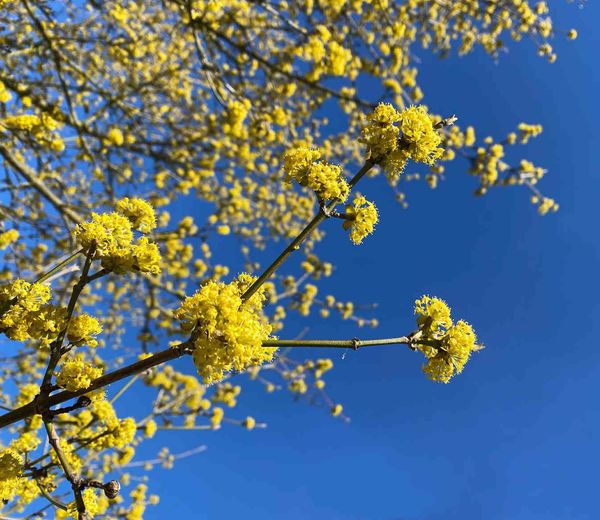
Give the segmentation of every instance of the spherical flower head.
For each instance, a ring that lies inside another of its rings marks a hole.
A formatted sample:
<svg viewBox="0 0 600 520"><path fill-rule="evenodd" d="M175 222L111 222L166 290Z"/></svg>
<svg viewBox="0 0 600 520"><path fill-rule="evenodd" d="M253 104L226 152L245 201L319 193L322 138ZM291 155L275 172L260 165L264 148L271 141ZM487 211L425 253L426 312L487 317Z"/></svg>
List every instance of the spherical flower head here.
<svg viewBox="0 0 600 520"><path fill-rule="evenodd" d="M132 226L130 221L125 217L117 213L106 213L102 214L92 213L92 220L83 224L79 224L75 230L75 238L78 244L87 251L94 246L97 254L100 256L108 256L112 254L117 254L130 246L133 239Z"/></svg>
<svg viewBox="0 0 600 520"><path fill-rule="evenodd" d="M371 113L366 116L368 122L362 130L359 142L366 144L366 153L365 158L380 162L386 171L391 173L389 169L383 163L388 155L398 150L399 128L393 124L399 121L400 114L396 111L392 105L381 103ZM402 162L400 157L395 157L396 161L394 173L400 173L406 161ZM392 166L391 162L388 166Z"/></svg>
<svg viewBox="0 0 600 520"><path fill-rule="evenodd" d="M311 188L317 195L320 199L325 200L338 199L342 201L346 200L349 193L349 187L342 174L341 167L317 160L322 156L318 150L314 150L304 147L299 147L287 151L284 157L284 170L291 179L293 179L302 186Z"/></svg>
<svg viewBox="0 0 600 520"><path fill-rule="evenodd" d="M276 348L265 348L261 345L270 335L272 328L263 313L264 289L260 289L247 301L242 300L243 293L256 278L242 273L237 279L228 284L222 282L208 281L192 296L185 299L174 315L179 320L184 331L194 331L192 335L194 342L193 360L204 383L209 384L222 380L226 372L244 370L250 367L271 361Z"/></svg>
<svg viewBox="0 0 600 520"><path fill-rule="evenodd" d="M102 328L98 320L94 317L87 314L82 314L77 316L72 317L69 323L67 334L67 337L70 343L77 346L86 344L91 347L95 347L99 344L95 337L102 332Z"/></svg>
<svg viewBox="0 0 600 520"><path fill-rule="evenodd" d="M343 202L347 199L350 190L348 185L342 175L342 171L340 167L332 164L321 162L316 162L309 167L304 178L297 179L301 185L305 185L313 189L319 198L323 200L328 200L337 199Z"/></svg>
<svg viewBox="0 0 600 520"><path fill-rule="evenodd" d="M320 150L312 149L302 146L300 146L287 150L284 155L284 170L290 177L295 178L304 175L303 173L298 173L306 170L315 162L320 159L321 155Z"/></svg>
<svg viewBox="0 0 600 520"><path fill-rule="evenodd" d="M107 133L107 139L109 143L118 146L122 146L124 143L124 136L122 132L119 128L113 127Z"/></svg>
<svg viewBox="0 0 600 520"><path fill-rule="evenodd" d="M449 329L441 341L441 345L435 354L427 355L428 359L426 363L423 367L423 370L431 380L447 383L455 375L461 373L472 352L482 348L476 344L476 336L471 325L461 320Z"/></svg>
<svg viewBox="0 0 600 520"><path fill-rule="evenodd" d="M137 271L158 275L161 271L161 256L158 247L155 243L151 243L146 237L141 237L137 243L133 245L131 252L133 260L133 266Z"/></svg>
<svg viewBox="0 0 600 520"><path fill-rule="evenodd" d="M366 200L363 196L357 195L354 199L352 205L346 206L346 212L348 219L343 224L344 230L350 230L350 239L355 245L359 245L367 235L373 233L374 227L377 223L379 219L377 210L374 204Z"/></svg>
<svg viewBox="0 0 600 520"><path fill-rule="evenodd" d="M73 392L89 387L93 380L101 376L103 372L102 368L96 368L89 363L85 362L82 354L79 354L74 357L66 360L63 364L56 378L57 384L61 387Z"/></svg>
<svg viewBox="0 0 600 520"><path fill-rule="evenodd" d="M433 126L433 122L425 107L421 105L419 106L412 106L405 110L400 115L400 127L402 134L402 147L408 154L411 159L417 162L421 162L432 165L443 154L444 150L440 148L441 138Z"/></svg>
<svg viewBox="0 0 600 520"><path fill-rule="evenodd" d="M448 328L452 326L452 321L450 315L450 309L446 303L442 299L435 297L423 296L422 298L415 301L415 307L414 312L417 316L417 325L430 337L436 339L443 335Z"/></svg>
<svg viewBox="0 0 600 520"><path fill-rule="evenodd" d="M254 429L256 425L256 421L253 417L249 416L248 416L243 423L243 426L248 430L252 430Z"/></svg>
<svg viewBox="0 0 600 520"><path fill-rule="evenodd" d="M125 198L118 200L115 206L117 212L129 219L133 228L146 234L156 228L156 219L153 207L143 200L138 198Z"/></svg>

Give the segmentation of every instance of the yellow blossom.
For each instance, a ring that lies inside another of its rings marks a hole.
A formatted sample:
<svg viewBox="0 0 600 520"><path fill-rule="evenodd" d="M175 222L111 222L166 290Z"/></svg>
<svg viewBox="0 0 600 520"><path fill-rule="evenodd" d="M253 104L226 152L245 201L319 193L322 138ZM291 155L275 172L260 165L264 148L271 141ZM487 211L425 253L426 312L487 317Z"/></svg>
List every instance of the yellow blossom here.
<svg viewBox="0 0 600 520"><path fill-rule="evenodd" d="M56 378L57 384L61 387L73 392L78 390L87 388L91 383L95 379L102 375L103 369L94 367L89 363L85 362L82 354L79 354L74 357L66 360L63 364Z"/></svg>
<svg viewBox="0 0 600 520"><path fill-rule="evenodd" d="M116 202L115 207L117 212L129 219L133 228L146 234L156 228L156 219L154 210L151 205L139 198L128 198L126 197Z"/></svg>
<svg viewBox="0 0 600 520"><path fill-rule="evenodd" d="M366 200L363 196L357 195L354 199L352 205L346 206L346 212L348 219L342 224L345 230L350 230L350 238L353 243L357 245L361 244L364 238L373 232L375 224L378 222L378 213L374 204Z"/></svg>
<svg viewBox="0 0 600 520"><path fill-rule="evenodd" d="M258 365L271 360L276 349L262 347L262 342L268 338L272 328L262 311L264 299L264 289L260 289L247 301L242 301L242 295L255 279L249 275L241 274L237 279L228 284L222 282L208 281L192 296L185 299L175 314L176 319L180 320L182 329L189 332L193 330L194 346L193 358L199 374L207 384L221 380L226 372L233 370L242 371L253 365Z"/></svg>
<svg viewBox="0 0 600 520"><path fill-rule="evenodd" d="M83 314L72 317L69 323L67 334L67 337L70 342L75 345L82 345L86 344L91 347L96 347L98 343L94 336L96 336L102 332L102 327L96 318L87 314Z"/></svg>

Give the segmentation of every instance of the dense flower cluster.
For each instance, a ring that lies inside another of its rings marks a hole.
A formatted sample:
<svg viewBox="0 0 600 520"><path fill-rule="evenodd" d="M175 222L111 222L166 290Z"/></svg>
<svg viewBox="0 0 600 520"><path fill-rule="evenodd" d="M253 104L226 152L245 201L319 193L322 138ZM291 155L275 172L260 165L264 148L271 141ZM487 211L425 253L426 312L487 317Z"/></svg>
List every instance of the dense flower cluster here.
<svg viewBox="0 0 600 520"><path fill-rule="evenodd" d="M374 227L377 223L379 219L378 213L374 204L366 200L363 196L357 195L354 199L351 205L346 206L346 214L348 218L343 224L344 230L350 230L350 238L353 243L357 245L361 244L364 238L369 234L373 233Z"/></svg>
<svg viewBox="0 0 600 520"><path fill-rule="evenodd" d="M99 344L95 337L102 332L102 327L96 318L87 314L82 314L71 318L68 326L67 337L70 343L77 346L86 344L91 347L95 347Z"/></svg>
<svg viewBox="0 0 600 520"><path fill-rule="evenodd" d="M133 228L143 233L148 233L156 228L156 219L154 210L150 204L139 198L126 198L118 200L115 205L116 211L129 219Z"/></svg>
<svg viewBox="0 0 600 520"><path fill-rule="evenodd" d="M102 368L95 367L90 363L86 362L82 353L77 355L64 361L60 370L56 377L56 381L59 386L73 392L78 390L87 388L93 380L101 376L103 372Z"/></svg>
<svg viewBox="0 0 600 520"><path fill-rule="evenodd" d="M180 320L182 329L187 332L193 331L194 347L193 358L199 374L207 385L221 380L226 372L233 370L239 371L271 360L276 349L262 347L262 342L268 338L272 329L263 313L264 289L260 289L247 301L242 301L242 295L254 280L252 276L242 273L237 279L228 284L221 282L208 281L192 296L185 299L175 313L175 317Z"/></svg>
<svg viewBox="0 0 600 520"><path fill-rule="evenodd" d="M380 103L367 117L367 124L362 130L359 141L367 146L365 158L378 162L389 175L397 175L401 173L406 163L410 159L432 165L442 154L444 150L440 147L441 138L434 127L432 119L424 106L412 106L400 113L390 104Z"/></svg>
<svg viewBox="0 0 600 520"><path fill-rule="evenodd" d="M422 342L418 347L428 360L423 367L423 371L431 380L447 383L453 375L461 373L472 352L481 349L481 346L476 344L476 336L471 326L463 320L460 320L454 325L450 316L450 309L444 301L434 297L424 296L415 302L415 312L420 331L417 343Z"/></svg>
<svg viewBox="0 0 600 520"><path fill-rule="evenodd" d="M317 160L322 156L318 150L314 150L301 146L287 151L284 156L284 169L288 176L303 186L311 188L321 200L327 200L336 199L341 201L345 201L349 193L349 187L342 174L341 167Z"/></svg>
<svg viewBox="0 0 600 520"><path fill-rule="evenodd" d="M103 267L116 273L123 273L131 271L146 272L155 275L159 274L161 270L161 257L157 245L149 241L145 236L134 242L132 227L145 232L155 228L155 219L153 209L146 203L138 199L124 199L116 203L119 213L105 213L101 214L93 213L91 221L78 225L75 231L75 236L79 245L87 251L94 250L96 257L100 258Z"/></svg>

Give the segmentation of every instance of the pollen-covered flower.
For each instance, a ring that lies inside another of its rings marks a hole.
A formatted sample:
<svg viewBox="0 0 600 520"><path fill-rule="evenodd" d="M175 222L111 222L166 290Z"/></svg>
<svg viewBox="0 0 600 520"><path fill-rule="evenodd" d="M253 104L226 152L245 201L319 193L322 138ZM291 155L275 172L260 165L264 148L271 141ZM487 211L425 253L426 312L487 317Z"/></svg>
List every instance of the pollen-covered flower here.
<svg viewBox="0 0 600 520"><path fill-rule="evenodd" d="M444 333L453 324L450 315L450 309L444 300L436 297L423 296L422 298L415 301L415 307L414 311L417 316L417 323L420 328L426 329L428 334L434 337Z"/></svg>
<svg viewBox="0 0 600 520"><path fill-rule="evenodd" d="M150 204L139 198L126 198L128 197L118 200L115 206L117 212L129 219L133 228L144 233L149 232L156 228L156 219L154 210Z"/></svg>
<svg viewBox="0 0 600 520"><path fill-rule="evenodd" d="M246 274L240 274L237 279L228 284L222 282L208 281L192 296L185 299L175 314L176 319L180 320L182 329L187 332L193 331L194 345L193 359L199 374L207 385L221 380L226 372L233 370L240 371L272 360L276 348L265 348L261 345L270 335L272 328L263 313L264 289L260 289L247 301L242 301L242 294L256 278Z"/></svg>
<svg viewBox="0 0 600 520"><path fill-rule="evenodd" d="M476 336L471 326L462 319L453 325L450 315L450 309L444 301L439 298L424 296L415 302L415 311L419 327L418 338L416 342L419 349L426 357L427 361L423 367L423 371L432 380L447 383L452 376L461 372L473 351L479 350L484 347L476 344Z"/></svg>
<svg viewBox="0 0 600 520"><path fill-rule="evenodd" d="M75 237L80 246L87 250L94 248L96 258L100 258L103 268L120 274L132 271L144 272L156 275L161 271L161 257L157 245L149 241L146 237L141 237L135 243L132 229L134 225L140 229L150 229L154 222L154 214L152 208L144 202L136 199L139 203L133 203L127 199L122 199L129 201L120 205L120 209L127 217L115 212L100 214L93 213L91 221L78 225L75 231Z"/></svg>
<svg viewBox="0 0 600 520"><path fill-rule="evenodd" d="M432 120L424 106L412 106L405 110L400 115L400 124L402 144L402 148L405 149L411 159L416 162L421 162L432 165L442 155L444 150L439 147L441 139L434 127Z"/></svg>
<svg viewBox="0 0 600 520"><path fill-rule="evenodd" d="M401 112L396 111L392 105L382 103L377 106L372 113L367 115L367 125L363 128L359 141L367 145L366 158L378 162L389 175L397 175L401 173L408 159L432 165L443 153L443 149L439 147L441 139L434 127L433 122L424 106L412 106Z"/></svg>
<svg viewBox="0 0 600 520"><path fill-rule="evenodd" d="M92 218L90 222L79 224L75 230L75 237L79 245L88 251L94 245L96 253L100 256L108 256L119 252L129 247L133 239L132 226L130 221L125 217L117 213L104 213L102 214L92 213Z"/></svg>
<svg viewBox="0 0 600 520"><path fill-rule="evenodd" d="M377 223L379 219L377 210L374 204L366 200L363 196L357 195L354 199L352 205L346 206L346 212L348 219L343 224L344 230L350 230L350 238L353 243L357 245L361 244L364 238L369 234L373 233L374 227Z"/></svg>
<svg viewBox="0 0 600 520"><path fill-rule="evenodd" d="M95 337L102 332L102 327L96 318L87 314L83 314L72 317L69 323L67 334L68 341L75 345L82 345L86 344L91 347L95 347L99 344Z"/></svg>
<svg viewBox="0 0 600 520"><path fill-rule="evenodd" d="M74 392L78 390L87 388L93 380L101 376L104 369L94 367L91 363L85 362L82 354L79 354L74 357L66 360L62 365L56 379L58 385L66 390Z"/></svg>
<svg viewBox="0 0 600 520"><path fill-rule="evenodd" d="M441 341L441 345L435 354L428 358L423 370L431 380L447 383L453 375L461 373L472 352L481 349L476 343L476 336L470 324L460 320L448 330L446 334Z"/></svg>
<svg viewBox="0 0 600 520"><path fill-rule="evenodd" d="M348 197L349 191L349 187L342 174L341 167L317 160L320 156L320 152L303 147L288 150L284 156L284 169L290 178L292 178L302 186L311 188L317 195L320 199L325 200L337 199L343 202Z"/></svg>

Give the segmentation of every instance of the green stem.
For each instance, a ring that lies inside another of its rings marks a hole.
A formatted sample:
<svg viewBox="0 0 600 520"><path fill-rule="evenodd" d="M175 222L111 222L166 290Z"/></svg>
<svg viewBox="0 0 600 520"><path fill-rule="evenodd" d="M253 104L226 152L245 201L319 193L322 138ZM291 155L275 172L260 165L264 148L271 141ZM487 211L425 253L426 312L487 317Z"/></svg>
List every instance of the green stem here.
<svg viewBox="0 0 600 520"><path fill-rule="evenodd" d="M242 294L242 299L246 301L270 278L291 253L299 249L300 246L309 235L329 216L329 212L341 201L334 199L322 208L319 211L300 233L265 270L253 284ZM375 165L375 161L367 160L360 170L348 183L350 189L357 184L364 175Z"/></svg>
<svg viewBox="0 0 600 520"><path fill-rule="evenodd" d="M80 249L80 250L74 253L64 260L51 269L51 270L37 278L33 283L41 283L48 279L54 274L62 269L71 262L84 252L84 249Z"/></svg>

